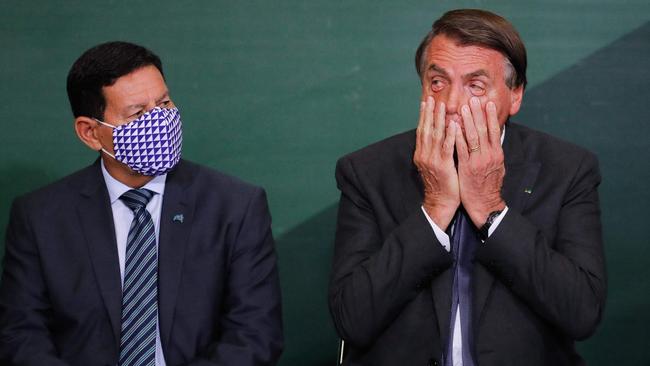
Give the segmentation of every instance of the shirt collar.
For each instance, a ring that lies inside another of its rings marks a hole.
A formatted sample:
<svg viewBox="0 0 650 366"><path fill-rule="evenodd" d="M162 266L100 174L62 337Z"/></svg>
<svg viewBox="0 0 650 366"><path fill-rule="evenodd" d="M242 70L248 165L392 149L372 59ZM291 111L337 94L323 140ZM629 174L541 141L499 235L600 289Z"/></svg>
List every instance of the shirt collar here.
<svg viewBox="0 0 650 366"><path fill-rule="evenodd" d="M103 159L101 159L101 166L102 174L108 190L111 205L115 203L124 193L132 189L132 188L124 184L113 177L110 174L105 167ZM167 173L155 177L141 188L145 188L161 196L163 195L164 191Z"/></svg>

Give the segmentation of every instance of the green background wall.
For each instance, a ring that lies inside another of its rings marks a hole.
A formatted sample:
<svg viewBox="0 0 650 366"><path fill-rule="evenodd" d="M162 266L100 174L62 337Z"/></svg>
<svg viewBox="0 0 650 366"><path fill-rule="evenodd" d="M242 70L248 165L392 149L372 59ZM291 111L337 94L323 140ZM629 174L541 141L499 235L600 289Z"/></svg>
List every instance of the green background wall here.
<svg viewBox="0 0 650 366"><path fill-rule="evenodd" d="M173 97L184 117L184 157L236 175L266 188L273 214L284 300L286 348L280 365L334 365L337 342L325 301L338 194L332 174L337 157L394 133L416 127L419 86L412 62L414 50L434 19L453 7L477 7L492 10L512 20L529 48L529 85L522 110L515 120L583 145L599 155L603 177L601 193L609 276L609 297L604 321L595 337L578 345L590 365L648 365L650 361L650 242L648 233L650 124L646 108L650 99L650 3L646 0L610 1L326 1L18 1L0 0L0 231L3 238L11 199L90 164L97 155L81 145L72 131L72 119L65 92L65 76L73 61L87 48L107 40L125 40L146 45L162 57Z"/></svg>

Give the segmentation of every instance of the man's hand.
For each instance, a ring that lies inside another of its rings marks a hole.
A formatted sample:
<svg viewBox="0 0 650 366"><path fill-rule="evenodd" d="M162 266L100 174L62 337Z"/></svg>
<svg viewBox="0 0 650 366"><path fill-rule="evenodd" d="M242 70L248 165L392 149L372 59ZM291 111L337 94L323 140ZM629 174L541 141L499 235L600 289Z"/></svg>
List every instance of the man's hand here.
<svg viewBox="0 0 650 366"><path fill-rule="evenodd" d="M475 226L479 228L483 226L490 212L505 209L505 203L501 196L501 189L505 174L504 157L501 142L501 131L497 116L496 105L492 102L487 102L484 112L478 98L472 97L468 106L463 104L461 111L465 132L465 137L459 128L456 132L455 144L458 158L458 171L461 202Z"/></svg>
<svg viewBox="0 0 650 366"><path fill-rule="evenodd" d="M419 120L416 137L416 147L413 160L420 174L424 187L424 197L423 206L429 216L441 230L446 230L454 215L460 203L459 181L453 159L454 145L456 131L460 130L455 122L445 128L445 103L440 103L436 106L433 97L429 96L425 101L421 102Z"/></svg>

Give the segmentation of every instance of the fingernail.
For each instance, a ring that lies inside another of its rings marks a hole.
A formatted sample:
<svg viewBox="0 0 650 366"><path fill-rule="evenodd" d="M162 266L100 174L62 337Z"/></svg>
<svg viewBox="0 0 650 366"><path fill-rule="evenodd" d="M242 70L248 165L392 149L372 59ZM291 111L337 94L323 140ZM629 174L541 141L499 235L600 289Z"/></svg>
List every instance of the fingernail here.
<svg viewBox="0 0 650 366"><path fill-rule="evenodd" d="M422 102L421 100L420 109L424 109L424 108L426 104L423 100Z"/></svg>
<svg viewBox="0 0 650 366"><path fill-rule="evenodd" d="M463 105L461 108L463 112L468 113L470 112L469 107L467 105Z"/></svg>
<svg viewBox="0 0 650 366"><path fill-rule="evenodd" d="M470 99L470 103L475 106L479 106L480 104L480 102L478 98L477 97L473 97Z"/></svg>
<svg viewBox="0 0 650 366"><path fill-rule="evenodd" d="M486 107L492 110L495 110L496 108L495 103L491 101L487 103Z"/></svg>
<svg viewBox="0 0 650 366"><path fill-rule="evenodd" d="M433 97L432 96L428 96L427 98L427 102L430 103L434 102L433 101Z"/></svg>

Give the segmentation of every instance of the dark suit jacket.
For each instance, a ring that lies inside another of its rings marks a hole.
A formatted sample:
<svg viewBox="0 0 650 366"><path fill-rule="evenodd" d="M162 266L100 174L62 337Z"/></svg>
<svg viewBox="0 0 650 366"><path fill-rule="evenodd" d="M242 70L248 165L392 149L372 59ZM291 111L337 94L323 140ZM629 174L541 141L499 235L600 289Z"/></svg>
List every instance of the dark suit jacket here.
<svg viewBox="0 0 650 366"><path fill-rule="evenodd" d="M474 273L473 326L476 356L480 366L535 365L584 365L574 348L574 340L584 339L593 333L601 318L606 294L606 280L597 189L600 179L597 161L594 155L573 145L513 123L507 125L504 146L506 173L502 194L510 210L493 234L477 249ZM442 365L449 334L452 273L452 257L437 240L421 209L423 194L421 180L412 162L415 143L415 131L408 131L340 158L335 175L341 192L329 297L330 310L338 333L347 343L346 365Z"/></svg>
<svg viewBox="0 0 650 366"><path fill-rule="evenodd" d="M279 357L283 345L279 284L270 218L263 190L212 170L182 160L167 177L160 221L159 260L159 319L161 342L167 365L272 365ZM71 365L88 366L99 365L116 366L119 354L121 307L121 283L112 213L107 190L98 160L95 164L44 188L16 200L12 207L7 234L3 276L0 288L0 364L45 366ZM177 214L183 214L183 222L172 218Z"/></svg>

